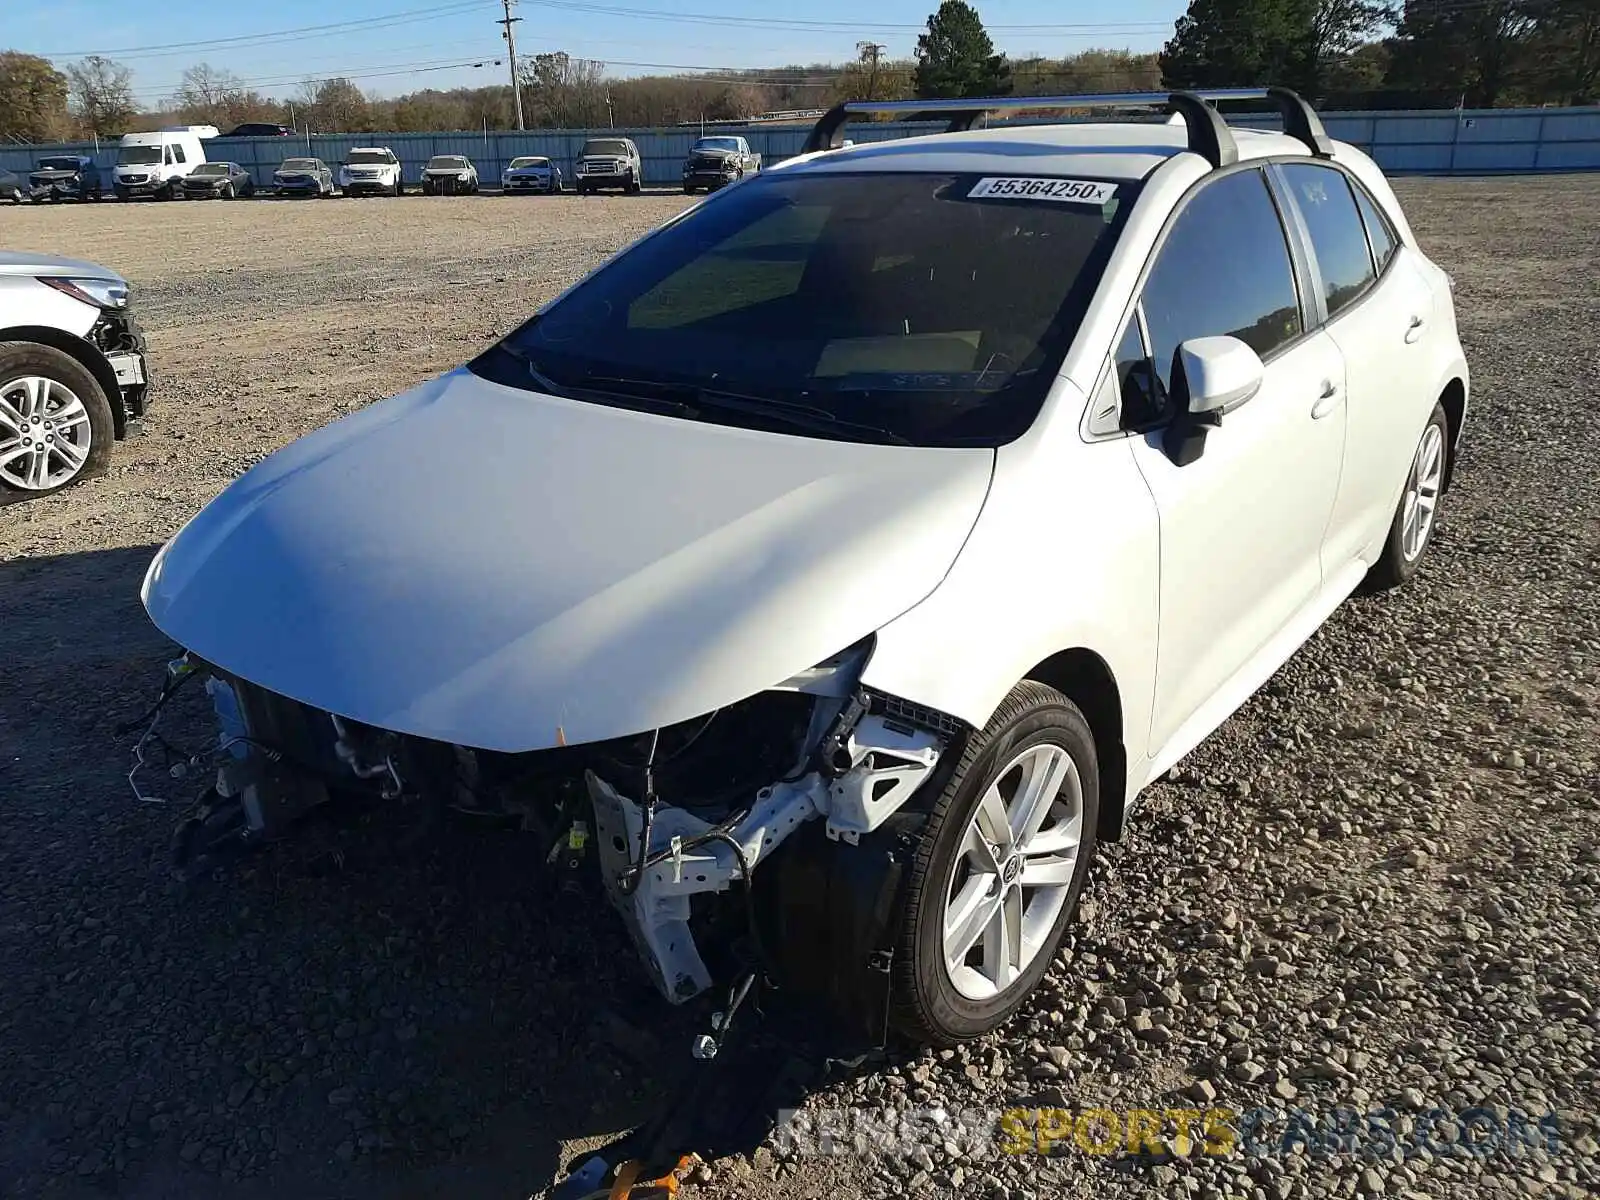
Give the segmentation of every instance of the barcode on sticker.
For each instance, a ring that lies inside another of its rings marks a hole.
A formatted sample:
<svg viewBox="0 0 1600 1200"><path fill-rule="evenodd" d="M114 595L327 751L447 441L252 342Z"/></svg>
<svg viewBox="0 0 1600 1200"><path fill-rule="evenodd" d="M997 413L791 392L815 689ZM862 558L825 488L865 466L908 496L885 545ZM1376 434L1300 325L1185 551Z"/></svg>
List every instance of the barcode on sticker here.
<svg viewBox="0 0 1600 1200"><path fill-rule="evenodd" d="M980 179L968 194L968 199L1004 199L1037 200L1102 205L1114 196L1117 185L1103 182L1034 177L991 177Z"/></svg>

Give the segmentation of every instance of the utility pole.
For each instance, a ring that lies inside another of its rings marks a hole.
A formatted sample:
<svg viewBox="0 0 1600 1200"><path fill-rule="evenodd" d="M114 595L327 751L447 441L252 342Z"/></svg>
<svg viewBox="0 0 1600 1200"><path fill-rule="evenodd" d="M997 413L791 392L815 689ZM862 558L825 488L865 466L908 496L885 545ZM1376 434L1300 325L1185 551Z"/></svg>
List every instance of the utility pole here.
<svg viewBox="0 0 1600 1200"><path fill-rule="evenodd" d="M887 49L886 45L864 41L857 43L856 47L860 62L869 66L869 76L866 100L871 101L876 99L875 90L880 55Z"/></svg>
<svg viewBox="0 0 1600 1200"><path fill-rule="evenodd" d="M503 35L508 45L508 55L511 83L517 127L519 131L525 130L524 114L517 71L517 63L513 29L512 25L522 19L511 15L514 0L502 0L505 16L501 21L495 22L504 25Z"/></svg>

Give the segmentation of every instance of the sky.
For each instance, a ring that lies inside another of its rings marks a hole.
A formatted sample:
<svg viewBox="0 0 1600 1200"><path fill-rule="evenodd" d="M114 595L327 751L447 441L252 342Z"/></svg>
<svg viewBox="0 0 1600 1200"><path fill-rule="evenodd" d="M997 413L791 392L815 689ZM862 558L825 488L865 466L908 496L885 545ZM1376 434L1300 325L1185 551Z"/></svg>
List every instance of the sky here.
<svg viewBox="0 0 1600 1200"><path fill-rule="evenodd" d="M60 65L96 52L131 67L136 98L144 106L157 106L173 93L185 68L201 61L228 70L267 95L290 96L302 80L348 75L370 94L388 97L427 87L484 86L507 78L501 0L277 0L268 6L211 0L0 0L0 48L44 55ZM846 0L816 0L792 7L744 0L515 0L518 57L552 50L603 62L614 76L772 66L853 58L858 41L883 43L888 57L908 57L936 0L883 0L871 7ZM1124 0L1113 8L1071 0L978 0L977 7L999 50L1016 58L1034 53L1057 57L1094 46L1154 50L1168 37L1184 0Z"/></svg>

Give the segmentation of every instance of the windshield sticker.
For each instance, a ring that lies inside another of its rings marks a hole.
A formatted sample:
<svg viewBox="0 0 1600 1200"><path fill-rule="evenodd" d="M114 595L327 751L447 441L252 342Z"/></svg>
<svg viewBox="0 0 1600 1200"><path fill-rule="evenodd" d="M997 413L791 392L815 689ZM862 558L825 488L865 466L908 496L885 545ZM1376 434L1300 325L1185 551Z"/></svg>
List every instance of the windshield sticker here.
<svg viewBox="0 0 1600 1200"><path fill-rule="evenodd" d="M1103 205L1115 195L1117 185L1104 182L1035 177L990 177L980 179L968 193L967 199L992 199L1037 200L1095 205Z"/></svg>

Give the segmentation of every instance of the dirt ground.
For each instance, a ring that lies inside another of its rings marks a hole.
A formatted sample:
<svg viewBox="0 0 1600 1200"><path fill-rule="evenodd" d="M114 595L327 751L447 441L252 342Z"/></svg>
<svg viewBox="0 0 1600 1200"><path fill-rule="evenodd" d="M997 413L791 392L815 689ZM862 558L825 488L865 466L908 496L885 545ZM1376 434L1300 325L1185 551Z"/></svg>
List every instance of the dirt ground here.
<svg viewBox="0 0 1600 1200"><path fill-rule="evenodd" d="M97 260L126 274L150 337L155 384L150 416L102 477L0 516L0 1195L64 1197L524 1197L546 1187L560 1162L645 1113L661 1077L629 1035L662 1020L620 931L542 876L517 838L453 829L418 839L403 828L331 829L183 897L164 875L174 808L135 803L125 780L131 737L113 732L152 701L170 647L146 622L136 592L158 544L240 472L303 432L458 364L617 249L682 209L686 197L648 196L101 205L0 210L0 245ZM1595 978L1600 977L1600 720L1600 474L1600 361L1600 178L1402 181L1399 190L1425 249L1453 273L1474 388L1466 448L1428 567L1402 594L1353 600L1240 714L1150 793L1125 842L1101 852L1080 926L1034 1003L1006 1030L954 1056L913 1056L820 1093L814 1103L997 1105L1057 1100L1162 1107L1205 1086L1232 1105L1296 1094L1347 1103L1492 1103L1564 1115L1563 1152L1532 1161L1141 1161L1095 1157L982 1163L940 1150L922 1161L779 1162L769 1152L719 1165L702 1193L764 1197L917 1195L1291 1197L1353 1194L1586 1196L1598 1185L1592 1111L1600 1086ZM668 1020L658 1035L661 1060L681 1056L687 1033ZM1135 1037L1120 1027L1147 1011L1169 1035Z"/></svg>

